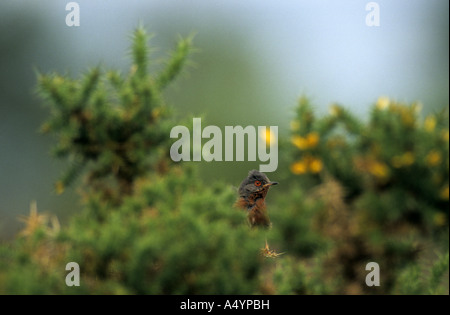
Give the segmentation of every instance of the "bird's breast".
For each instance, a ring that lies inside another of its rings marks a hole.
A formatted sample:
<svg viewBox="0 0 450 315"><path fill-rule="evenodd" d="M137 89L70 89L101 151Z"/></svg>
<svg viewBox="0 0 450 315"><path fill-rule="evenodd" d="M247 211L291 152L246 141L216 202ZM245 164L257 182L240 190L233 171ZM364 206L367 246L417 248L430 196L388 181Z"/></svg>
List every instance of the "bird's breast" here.
<svg viewBox="0 0 450 315"><path fill-rule="evenodd" d="M257 199L255 203L252 207L248 209L248 219L252 227L257 226L269 227L270 225L270 220L267 213L265 204L264 199Z"/></svg>

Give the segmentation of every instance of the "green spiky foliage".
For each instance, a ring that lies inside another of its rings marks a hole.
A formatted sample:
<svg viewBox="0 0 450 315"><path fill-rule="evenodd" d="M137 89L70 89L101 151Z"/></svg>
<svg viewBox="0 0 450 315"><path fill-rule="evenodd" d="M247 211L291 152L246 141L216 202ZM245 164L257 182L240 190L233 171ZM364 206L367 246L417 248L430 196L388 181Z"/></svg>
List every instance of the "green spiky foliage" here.
<svg viewBox="0 0 450 315"><path fill-rule="evenodd" d="M114 70L104 70L100 67L93 68L80 79L74 79L56 74L38 75L38 90L50 108L50 118L43 125L41 130L45 133L52 133L56 135L57 143L53 149L54 155L59 158L65 158L70 164L60 180L56 184L56 190L59 194L82 173L87 173L87 184L98 192L102 192L105 198L119 200L124 196L132 193L134 181L152 171L161 173L167 170L167 151L168 139L167 135L171 128L170 109L164 102L161 95L164 89L180 72L187 60L188 55L192 49L192 38L180 39L175 50L165 64L164 68L158 73L149 73L150 61L149 57L148 36L143 28L139 28L133 33L131 52L133 62L129 71L126 75Z"/></svg>
<svg viewBox="0 0 450 315"><path fill-rule="evenodd" d="M397 294L408 294L412 295L423 294L448 294L448 290L446 290L445 277L448 281L449 257L448 251L446 254L438 254L434 262L425 266L420 266L416 264L406 267L399 276L394 291Z"/></svg>
<svg viewBox="0 0 450 315"><path fill-rule="evenodd" d="M258 231L249 231L243 214L230 206L235 200L234 191L217 185L206 187L192 174L176 168L165 174L152 177L152 181L139 181L132 198L126 198L120 206L112 207L102 199L90 199L83 213L74 217L67 227L53 234L53 225L44 221L31 234L22 236L10 246L0 247L0 293L5 294L216 294L249 294L257 292L262 263L259 248L263 241L263 235ZM68 262L78 262L81 272L80 286L68 287L65 283L66 272L65 267ZM106 213L102 220L97 220L93 213Z"/></svg>

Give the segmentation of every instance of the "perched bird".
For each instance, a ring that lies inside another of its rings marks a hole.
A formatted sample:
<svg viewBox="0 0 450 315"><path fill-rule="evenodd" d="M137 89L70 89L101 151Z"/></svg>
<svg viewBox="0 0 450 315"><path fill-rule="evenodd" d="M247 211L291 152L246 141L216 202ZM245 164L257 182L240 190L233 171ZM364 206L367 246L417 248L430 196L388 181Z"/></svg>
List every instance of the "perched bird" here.
<svg viewBox="0 0 450 315"><path fill-rule="evenodd" d="M265 202L265 198L270 187L279 183L273 182L263 173L256 170L253 170L248 173L248 177L243 180L239 188L239 197L236 202L236 206L245 210L247 210L247 217L251 227L259 226L269 228L271 224L267 211Z"/></svg>

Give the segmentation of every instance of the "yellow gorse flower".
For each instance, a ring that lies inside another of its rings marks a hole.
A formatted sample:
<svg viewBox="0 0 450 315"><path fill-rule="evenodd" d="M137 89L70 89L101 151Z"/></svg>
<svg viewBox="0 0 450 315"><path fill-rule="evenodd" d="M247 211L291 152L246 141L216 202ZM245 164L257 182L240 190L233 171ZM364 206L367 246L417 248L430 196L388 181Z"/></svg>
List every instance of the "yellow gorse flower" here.
<svg viewBox="0 0 450 315"><path fill-rule="evenodd" d="M448 130L443 130L442 133L442 140L446 142L449 142L449 130L447 129Z"/></svg>
<svg viewBox="0 0 450 315"><path fill-rule="evenodd" d="M377 161L373 161L372 163L371 161L369 168L369 172L376 177L380 179L384 179L388 177L389 175L389 169L387 165L381 162Z"/></svg>
<svg viewBox="0 0 450 315"><path fill-rule="evenodd" d="M415 123L415 119L414 115L410 112L404 111L401 116L402 121L405 126L413 127Z"/></svg>
<svg viewBox="0 0 450 315"><path fill-rule="evenodd" d="M312 158L309 162L309 169L311 173L319 173L323 168L323 164L321 160L317 158Z"/></svg>
<svg viewBox="0 0 450 315"><path fill-rule="evenodd" d="M307 164L302 160L300 161L294 162L291 166L291 172L296 175L301 175L306 173L307 171Z"/></svg>
<svg viewBox="0 0 450 315"><path fill-rule="evenodd" d="M320 135L316 132L310 132L306 137L302 137L297 135L292 137L291 141L297 148L301 150L305 150L315 148L318 144L320 140Z"/></svg>
<svg viewBox="0 0 450 315"><path fill-rule="evenodd" d="M383 97L379 97L376 103L376 108L379 110L383 110L388 108L390 104L390 99L388 97L382 96Z"/></svg>
<svg viewBox="0 0 450 315"><path fill-rule="evenodd" d="M437 122L434 116L429 116L425 119L424 124L424 129L428 132L433 132L435 129Z"/></svg>
<svg viewBox="0 0 450 315"><path fill-rule="evenodd" d="M394 156L391 161L393 167L398 168L412 166L410 165L414 164L415 160L414 154L411 152L405 152L404 154L400 155Z"/></svg>
<svg viewBox="0 0 450 315"><path fill-rule="evenodd" d="M426 157L425 160L427 165L430 167L438 166L442 161L442 157L441 153L436 150L432 150Z"/></svg>
<svg viewBox="0 0 450 315"><path fill-rule="evenodd" d="M292 144L299 149L302 150L306 149L307 145L306 146L306 141L303 137L296 135L297 136L293 136L291 140Z"/></svg>
<svg viewBox="0 0 450 315"><path fill-rule="evenodd" d="M316 174L322 171L323 167L323 163L321 159L316 157L311 156L307 156L302 159L298 161L293 163L291 166L291 172L296 175L300 175L308 173Z"/></svg>
<svg viewBox="0 0 450 315"><path fill-rule="evenodd" d="M329 111L330 115L334 116L338 116L341 115L342 111L342 108L339 106L335 104L334 103L331 107L330 105Z"/></svg>
<svg viewBox="0 0 450 315"><path fill-rule="evenodd" d="M309 148L313 148L317 146L319 142L320 138L319 134L317 132L313 132L309 134L308 134L306 138L307 142Z"/></svg>
<svg viewBox="0 0 450 315"><path fill-rule="evenodd" d="M449 200L449 187L448 185L444 187L443 187L440 192L440 198L444 200Z"/></svg>
<svg viewBox="0 0 450 315"><path fill-rule="evenodd" d="M260 132L259 136L266 144L266 146L270 146L272 142L272 144L276 144L277 138L271 130L270 128L265 128L265 131L264 129Z"/></svg>
<svg viewBox="0 0 450 315"><path fill-rule="evenodd" d="M409 107L401 104L395 103L390 103L389 107L389 111L394 114L399 116L403 125L407 127L414 127L416 123L416 118L417 110L415 106Z"/></svg>

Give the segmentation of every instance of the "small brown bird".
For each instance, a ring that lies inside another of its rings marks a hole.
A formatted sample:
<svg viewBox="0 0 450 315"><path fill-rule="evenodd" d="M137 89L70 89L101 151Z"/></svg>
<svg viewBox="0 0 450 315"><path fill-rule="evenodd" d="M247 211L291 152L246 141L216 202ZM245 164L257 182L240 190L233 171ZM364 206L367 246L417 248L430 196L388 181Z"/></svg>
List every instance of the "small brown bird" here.
<svg viewBox="0 0 450 315"><path fill-rule="evenodd" d="M270 181L268 177L263 173L256 170L249 171L248 177L244 179L239 188L239 197L236 203L237 207L247 210L247 217L251 227L259 226L269 228L271 224L266 208L265 199L269 189L272 185L276 185L279 183Z"/></svg>

